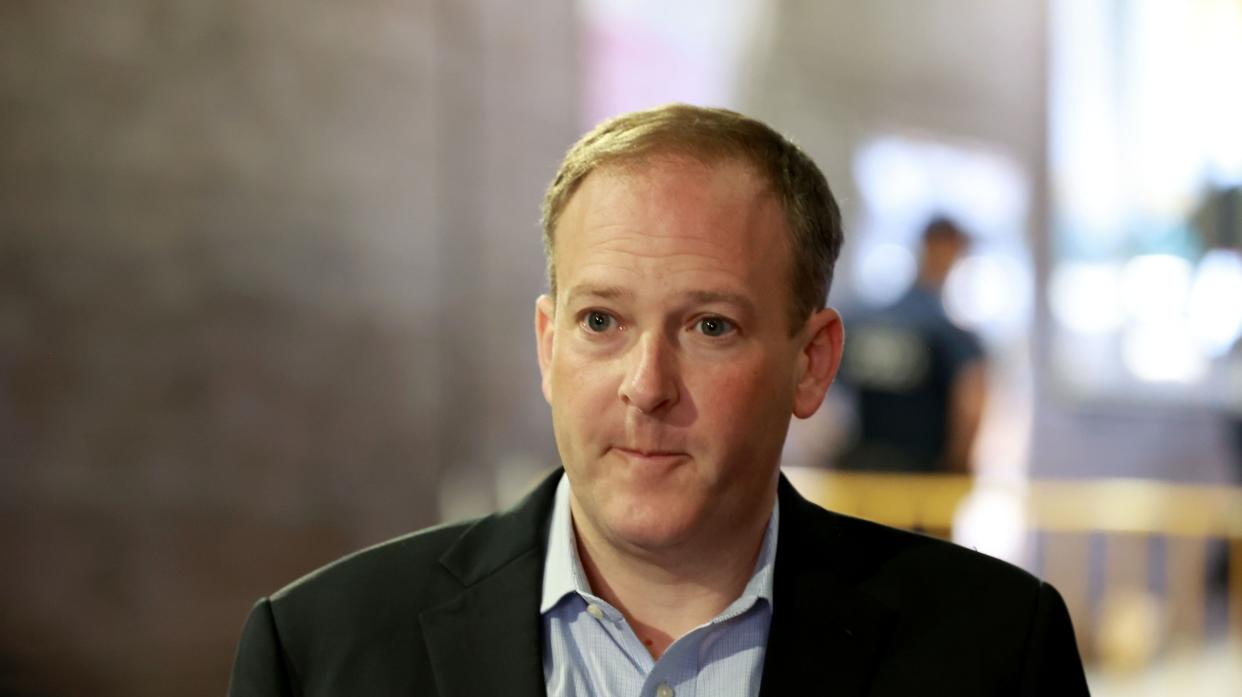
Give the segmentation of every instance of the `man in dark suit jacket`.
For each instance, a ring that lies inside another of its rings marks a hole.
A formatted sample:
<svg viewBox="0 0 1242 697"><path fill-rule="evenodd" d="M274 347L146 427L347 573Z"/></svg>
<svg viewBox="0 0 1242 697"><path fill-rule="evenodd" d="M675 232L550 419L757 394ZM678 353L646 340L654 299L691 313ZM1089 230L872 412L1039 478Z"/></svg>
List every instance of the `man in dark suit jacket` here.
<svg viewBox="0 0 1242 697"><path fill-rule="evenodd" d="M848 697L859 695L1081 695L1087 693L1068 615L1055 589L1014 567L951 544L828 512L801 498L784 479L780 486L782 513L775 580L774 611L762 676L762 695L821 694ZM354 554L299 581L257 604L245 626L229 692L236 697L255 695L504 695L514 697L543 695L539 602L549 511L559 470L513 509L480 520L420 532Z"/></svg>
<svg viewBox="0 0 1242 697"><path fill-rule="evenodd" d="M433 528L354 554L257 603L244 629L230 687L233 697L347 695L766 695L1082 695L1086 687L1067 611L1054 590L1022 571L953 545L830 513L803 500L779 474L780 454L791 416L806 418L818 409L839 365L843 338L840 317L823 304L841 242L840 214L823 175L807 156L769 127L734 112L674 105L620 116L597 127L570 150L544 201L544 228L550 291L535 303L539 364L563 467L512 510L473 522Z"/></svg>

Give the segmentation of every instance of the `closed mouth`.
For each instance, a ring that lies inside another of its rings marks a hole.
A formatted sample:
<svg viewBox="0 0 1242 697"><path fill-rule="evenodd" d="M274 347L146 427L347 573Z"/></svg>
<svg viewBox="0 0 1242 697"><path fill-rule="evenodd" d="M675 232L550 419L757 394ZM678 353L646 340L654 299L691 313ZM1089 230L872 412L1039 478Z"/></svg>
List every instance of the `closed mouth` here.
<svg viewBox="0 0 1242 697"><path fill-rule="evenodd" d="M618 447L616 449L628 455L647 458L670 457L684 456L685 452L666 450L651 450L639 448Z"/></svg>

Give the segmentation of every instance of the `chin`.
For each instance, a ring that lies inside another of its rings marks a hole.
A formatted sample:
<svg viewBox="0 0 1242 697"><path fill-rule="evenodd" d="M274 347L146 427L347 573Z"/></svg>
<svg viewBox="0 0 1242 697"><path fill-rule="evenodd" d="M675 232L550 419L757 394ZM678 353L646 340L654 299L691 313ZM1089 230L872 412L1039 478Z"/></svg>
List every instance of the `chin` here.
<svg viewBox="0 0 1242 697"><path fill-rule="evenodd" d="M640 496L639 500L621 501L616 497L607 501L599 522L607 535L615 540L638 548L655 550L675 547L693 535L700 517L693 512L682 507L670 506L659 497Z"/></svg>

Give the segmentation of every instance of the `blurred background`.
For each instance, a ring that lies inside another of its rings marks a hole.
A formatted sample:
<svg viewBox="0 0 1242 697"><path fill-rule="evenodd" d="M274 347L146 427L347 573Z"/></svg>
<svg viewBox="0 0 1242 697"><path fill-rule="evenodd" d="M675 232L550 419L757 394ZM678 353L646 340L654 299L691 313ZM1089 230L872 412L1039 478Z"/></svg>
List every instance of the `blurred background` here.
<svg viewBox="0 0 1242 697"><path fill-rule="evenodd" d="M865 435L860 383L844 384L815 418L796 424L787 446L787 468L806 494L847 511L948 536L1052 578L1068 599L1097 695L1236 694L1242 687L1242 347L1242 0L870 0L637 0L472 0L28 2L0 4L0 696L222 694L241 624L254 599L349 551L422 526L506 506L557 459L533 355L533 300L544 287L537 204L564 151L589 125L618 112L677 100L739 109L787 132L821 164L843 206L848 239L830 301L860 327L925 279L922 228L933 215L951 218L968 240L932 293L980 375L965 465L953 474L843 472L839 459Z"/></svg>

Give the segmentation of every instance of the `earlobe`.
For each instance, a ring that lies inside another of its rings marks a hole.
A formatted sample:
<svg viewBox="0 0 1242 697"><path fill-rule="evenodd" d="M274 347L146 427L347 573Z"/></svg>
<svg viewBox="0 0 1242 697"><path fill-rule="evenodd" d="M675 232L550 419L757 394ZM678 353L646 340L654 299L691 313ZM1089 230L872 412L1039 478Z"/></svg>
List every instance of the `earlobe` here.
<svg viewBox="0 0 1242 697"><path fill-rule="evenodd" d="M798 418L806 419L818 410L835 376L841 360L844 338L843 323L838 313L831 308L825 308L813 314L807 321L807 337L798 358L800 370L796 387L793 412Z"/></svg>
<svg viewBox="0 0 1242 697"><path fill-rule="evenodd" d="M554 320L555 310L555 300L547 294L543 294L536 300L535 325L538 361L541 374L541 388L546 401L551 402L551 373L550 366L552 354L555 326Z"/></svg>

